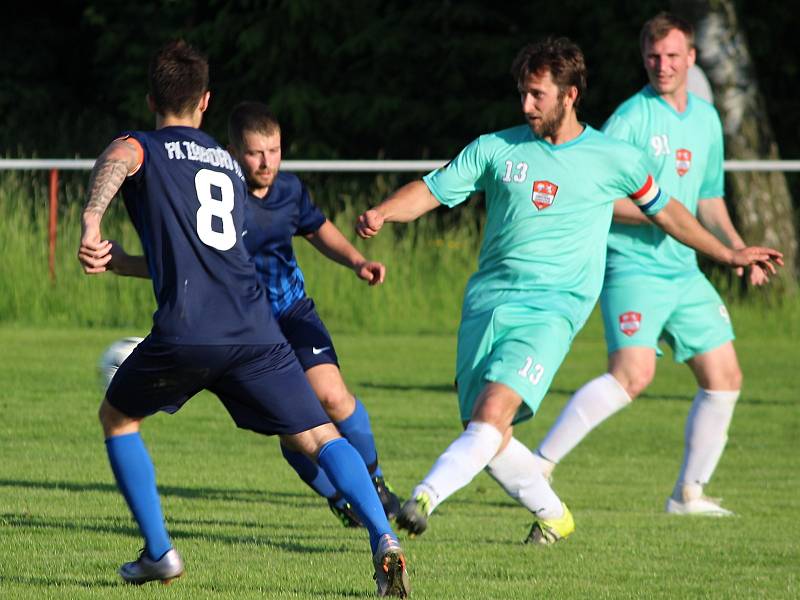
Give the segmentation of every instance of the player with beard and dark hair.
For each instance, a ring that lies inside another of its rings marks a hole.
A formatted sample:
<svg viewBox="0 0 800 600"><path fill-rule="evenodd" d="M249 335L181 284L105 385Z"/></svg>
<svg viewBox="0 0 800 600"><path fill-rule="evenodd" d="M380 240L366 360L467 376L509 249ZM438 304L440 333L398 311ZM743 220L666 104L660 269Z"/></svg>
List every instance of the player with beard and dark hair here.
<svg viewBox="0 0 800 600"><path fill-rule="evenodd" d="M780 261L780 253L764 248L728 249L704 229L681 204L662 193L652 174L651 162L640 149L600 133L577 119L576 107L585 88L586 74L582 51L567 38L548 39L522 49L513 68L526 125L481 136L458 154L449 164L401 188L357 219L357 233L366 238L376 235L386 222L408 222L441 205L452 207L465 201L475 191L485 192L487 217L477 271L467 283L458 338L456 373L461 420L466 430L447 448L402 508L396 524L412 533L423 533L433 509L485 469L514 498L532 513L533 524L525 541L549 545L570 535L575 528L572 515L537 469L535 455L513 436L513 425L534 415L576 335L588 317L599 295L605 264L605 251L615 200L628 197L646 217L672 235L725 264L737 267L759 262L774 268L770 260Z"/></svg>

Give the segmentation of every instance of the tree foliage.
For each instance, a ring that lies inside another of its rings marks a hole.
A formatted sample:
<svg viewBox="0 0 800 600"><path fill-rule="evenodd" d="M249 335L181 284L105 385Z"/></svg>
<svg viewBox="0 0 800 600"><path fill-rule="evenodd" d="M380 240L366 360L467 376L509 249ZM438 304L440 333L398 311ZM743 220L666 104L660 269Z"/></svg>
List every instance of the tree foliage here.
<svg viewBox="0 0 800 600"><path fill-rule="evenodd" d="M0 132L0 150L5 155L94 156L119 129L152 126L144 104L147 60L153 50L167 39L183 36L210 56L213 98L206 124L211 133L224 140L226 112L240 99L257 99L269 103L281 119L291 156L308 158L403 158L448 157L478 134L519 123L519 111L509 66L517 50L527 42L548 34L567 35L583 46L591 76L581 118L598 127L617 103L645 83L638 51L638 31L643 20L664 7L662 2L626 0L604 3L576 0L568 9L557 3L522 3L507 5L475 0L452 0L319 2L315 0L162 0L153 3L89 0L66 0L45 11L21 3L11 15L0 57L0 110L5 124ZM800 119L792 108L798 85L799 56L776 53L775 44L788 42L799 19L787 6L754 6L750 3L744 20L756 32L753 50L764 86L771 103ZM786 140L788 155L800 154L796 139Z"/></svg>

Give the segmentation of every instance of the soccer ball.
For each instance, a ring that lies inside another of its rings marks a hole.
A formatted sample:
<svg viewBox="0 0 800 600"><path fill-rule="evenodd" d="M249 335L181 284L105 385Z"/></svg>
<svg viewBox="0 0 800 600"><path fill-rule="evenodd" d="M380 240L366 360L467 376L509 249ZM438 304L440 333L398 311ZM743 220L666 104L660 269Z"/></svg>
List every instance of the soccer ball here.
<svg viewBox="0 0 800 600"><path fill-rule="evenodd" d="M126 337L114 342L105 349L97 363L100 386L104 393L110 384L115 374L119 367L143 339L140 337Z"/></svg>

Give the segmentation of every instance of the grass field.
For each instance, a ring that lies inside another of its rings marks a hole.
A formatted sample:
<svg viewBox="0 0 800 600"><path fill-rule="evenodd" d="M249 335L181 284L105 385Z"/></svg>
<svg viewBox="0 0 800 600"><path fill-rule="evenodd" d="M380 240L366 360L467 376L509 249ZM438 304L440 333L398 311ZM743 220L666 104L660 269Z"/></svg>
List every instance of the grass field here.
<svg viewBox="0 0 800 600"><path fill-rule="evenodd" d="M275 440L236 430L219 404L208 394L199 395L176 416L157 415L145 424L144 437L154 460L169 528L187 563L187 576L167 588L154 584L138 588L124 587L114 574L119 563L134 558L141 542L111 476L95 416L98 399L94 363L102 348L115 338L142 333L137 330L6 327L0 328L0 415L0 596L4 598L369 598L374 592L365 532L342 529L319 500L299 481L281 459ZM520 544L529 527L529 517L484 474L437 509L427 534L411 541L402 537L409 558L414 598L797 598L800 594L800 526L797 518L800 507L800 416L797 393L799 355L795 311L782 328L779 316L769 327L733 308L741 336L737 343L745 375L745 389L732 425L729 444L709 492L721 496L738 517L723 520L671 517L661 512L680 463L683 425L695 387L686 369L662 358L654 386L635 404L595 432L556 471L555 487L575 513L578 530L568 541L544 550ZM451 335L392 335L340 334L335 336L346 378L371 411L384 470L398 492L406 495L459 430L451 385L455 343ZM535 420L517 428L518 438L535 446L575 388L604 369L604 348L596 316L578 339Z"/></svg>

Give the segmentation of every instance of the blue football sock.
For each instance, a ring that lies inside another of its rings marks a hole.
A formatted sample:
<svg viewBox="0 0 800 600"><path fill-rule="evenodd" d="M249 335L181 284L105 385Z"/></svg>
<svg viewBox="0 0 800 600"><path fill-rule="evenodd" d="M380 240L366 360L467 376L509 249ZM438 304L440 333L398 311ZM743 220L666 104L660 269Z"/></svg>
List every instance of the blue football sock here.
<svg viewBox="0 0 800 600"><path fill-rule="evenodd" d="M119 489L123 495L144 538L147 555L154 560L159 560L172 546L164 522L159 497L156 486L155 473L153 465L140 434L138 432L108 438L105 442L110 463Z"/></svg>
<svg viewBox="0 0 800 600"><path fill-rule="evenodd" d="M382 473L378 463L377 451L369 417L366 409L359 399L355 397L355 408L353 413L345 419L335 423L342 436L347 439L358 452L367 466L371 476L376 477L382 477Z"/></svg>
<svg viewBox="0 0 800 600"><path fill-rule="evenodd" d="M280 444L281 450L284 457L289 464L296 472L301 479L319 495L329 499L334 499L337 495L337 491L323 470L316 464L302 453L287 448L284 444ZM345 503L344 499L340 498L338 503L339 507Z"/></svg>
<svg viewBox="0 0 800 600"><path fill-rule="evenodd" d="M382 535L389 534L396 537L392 530L363 461L357 451L344 438L338 438L325 443L318 455L318 462L335 486L352 506L369 532L372 552L376 552L378 541Z"/></svg>

